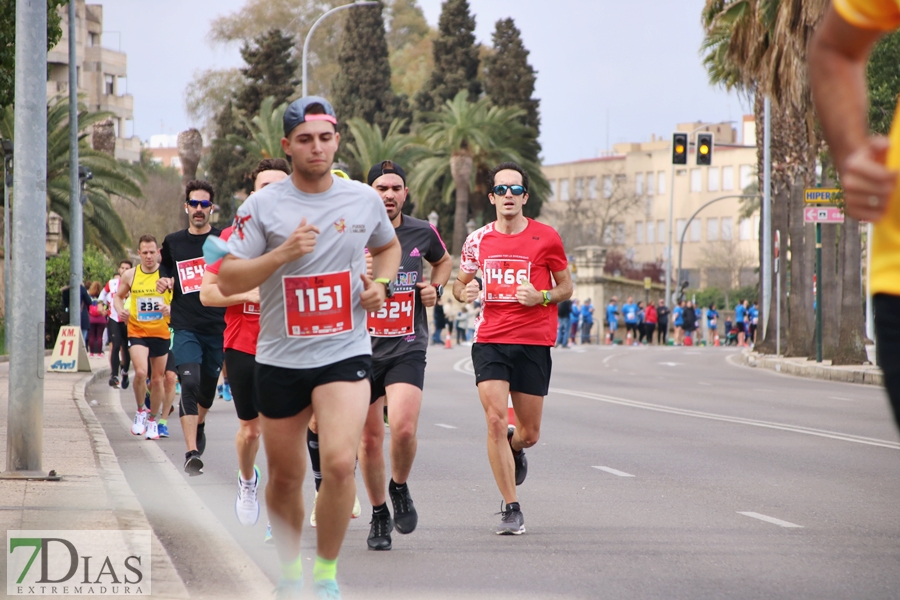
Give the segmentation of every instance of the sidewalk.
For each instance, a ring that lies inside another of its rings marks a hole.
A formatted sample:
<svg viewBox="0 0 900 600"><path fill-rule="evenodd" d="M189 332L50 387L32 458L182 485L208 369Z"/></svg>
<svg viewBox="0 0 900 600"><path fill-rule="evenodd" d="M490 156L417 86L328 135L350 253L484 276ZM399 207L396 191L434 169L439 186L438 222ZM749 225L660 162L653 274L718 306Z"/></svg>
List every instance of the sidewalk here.
<svg viewBox="0 0 900 600"><path fill-rule="evenodd" d="M127 483L114 453L100 424L85 399L85 391L94 381L107 379L109 373L107 360L101 358L92 358L93 375L45 373L44 388L42 471L55 470L63 479L57 482L3 480L0 484L0 525L5 532L11 529L134 530L151 530L152 572L152 598L185 599L189 596L184 583L177 573L168 554L152 529L141 506ZM0 468L5 470L8 396L8 363L0 364ZM0 559L0 572L4 581L0 594L6 595L6 555L5 551Z"/></svg>
<svg viewBox="0 0 900 600"><path fill-rule="evenodd" d="M773 355L763 355L748 349L740 354L742 364L752 367L759 367L774 370L780 373L809 378L849 383L883 386L883 375L881 369L874 365L864 365L832 366L830 360L826 360L821 363L805 358L793 358L777 357Z"/></svg>

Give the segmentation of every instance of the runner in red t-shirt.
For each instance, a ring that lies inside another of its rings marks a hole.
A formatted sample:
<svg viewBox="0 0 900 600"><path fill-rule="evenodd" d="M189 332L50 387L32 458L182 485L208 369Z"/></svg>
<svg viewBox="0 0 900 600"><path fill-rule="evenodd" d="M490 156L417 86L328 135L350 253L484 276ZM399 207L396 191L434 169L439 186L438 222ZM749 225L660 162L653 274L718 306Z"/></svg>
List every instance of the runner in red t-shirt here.
<svg viewBox="0 0 900 600"><path fill-rule="evenodd" d="M481 269L484 283L482 314L476 320L472 356L478 390L488 425L488 456L495 479L505 502L497 534L514 536L525 532L524 521L516 496L516 487L524 481L528 470L524 449L533 446L539 438L543 400L548 392L551 369L550 349L556 341L557 309L552 305L568 299L572 293L572 282L562 241L554 228L525 217L521 209L528 200L528 176L516 163L501 163L492 172L492 187L489 199L496 209L497 220L470 234L463 247L459 272L452 293L459 302L471 303L482 293L475 275ZM508 426L507 399L511 395L518 427Z"/></svg>
<svg viewBox="0 0 900 600"><path fill-rule="evenodd" d="M238 493L235 503L235 514L242 525L252 525L257 522L260 510L257 496L259 480L259 469L254 465L259 446L260 429L255 396L255 357L259 332L260 298L258 289L232 296L223 296L218 288L218 276L221 260L206 267L200 291L200 300L206 306L227 307L225 315L226 328L224 334L225 363L231 385L234 404L240 424L235 441L240 472ZM263 159L252 174L255 192L267 185L288 178L290 170L287 161L283 159ZM227 242L234 228L229 226L222 232L220 239Z"/></svg>

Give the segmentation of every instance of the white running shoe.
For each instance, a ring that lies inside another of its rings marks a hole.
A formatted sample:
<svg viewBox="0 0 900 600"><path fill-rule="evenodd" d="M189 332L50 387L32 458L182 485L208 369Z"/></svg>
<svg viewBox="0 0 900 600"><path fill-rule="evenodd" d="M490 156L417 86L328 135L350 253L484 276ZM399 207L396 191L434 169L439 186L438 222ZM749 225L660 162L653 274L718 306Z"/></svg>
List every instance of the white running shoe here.
<svg viewBox="0 0 900 600"><path fill-rule="evenodd" d="M243 525L247 526L251 526L257 523L260 513L260 508L258 500L258 487L260 476L260 472L258 467L254 465L254 470L255 480L251 483L246 483L242 480L239 471L239 484L237 497L235 503L235 513L239 522Z"/></svg>
<svg viewBox="0 0 900 600"><path fill-rule="evenodd" d="M360 502L358 496L355 496L354 505L352 510L351 517L354 519L358 518L361 514L361 507Z"/></svg>
<svg viewBox="0 0 900 600"><path fill-rule="evenodd" d="M314 500L310 514L310 524L313 528L317 527L316 516L316 506L318 494L318 490L316 490Z"/></svg>
<svg viewBox="0 0 900 600"><path fill-rule="evenodd" d="M147 419L146 424L146 433L145 438L148 440L156 440L160 439L158 428L158 424L156 420L152 419Z"/></svg>
<svg viewBox="0 0 900 600"><path fill-rule="evenodd" d="M134 419L131 429L131 434L139 436L144 434L146 429L146 419L147 415L145 410L139 409L136 413Z"/></svg>

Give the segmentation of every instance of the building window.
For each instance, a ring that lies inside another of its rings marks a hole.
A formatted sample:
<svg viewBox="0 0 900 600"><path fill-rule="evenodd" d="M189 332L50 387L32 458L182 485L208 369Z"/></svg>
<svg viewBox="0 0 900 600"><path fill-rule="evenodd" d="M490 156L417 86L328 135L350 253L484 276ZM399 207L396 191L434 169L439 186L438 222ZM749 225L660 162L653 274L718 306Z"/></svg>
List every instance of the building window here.
<svg viewBox="0 0 900 600"><path fill-rule="evenodd" d="M734 188L734 166L726 166L722 168L722 191L732 191Z"/></svg>
<svg viewBox="0 0 900 600"><path fill-rule="evenodd" d="M690 234L690 242L701 242L701 223L699 219L695 219L691 221Z"/></svg>
<svg viewBox="0 0 900 600"><path fill-rule="evenodd" d="M648 196L645 200L645 214L648 219L652 216L653 201L652 197Z"/></svg>
<svg viewBox="0 0 900 600"><path fill-rule="evenodd" d="M639 196L643 196L644 192L644 173L637 173L635 176L635 193Z"/></svg>
<svg viewBox="0 0 900 600"><path fill-rule="evenodd" d="M115 82L114 84L115 79L113 75L106 74L104 77L104 93L107 95L114 95L115 91Z"/></svg>
<svg viewBox="0 0 900 600"><path fill-rule="evenodd" d="M740 190L744 190L754 182L752 180L753 176L753 167L750 165L740 165Z"/></svg>
<svg viewBox="0 0 900 600"><path fill-rule="evenodd" d="M739 223L739 236L741 241L750 240L752 237L751 226L752 222L751 219L741 219Z"/></svg>
<svg viewBox="0 0 900 600"><path fill-rule="evenodd" d="M554 179L550 181L550 192L549 196L548 201L552 202L557 200L557 196L558 180Z"/></svg>
<svg viewBox="0 0 900 600"><path fill-rule="evenodd" d="M615 177L615 183L617 188L623 189L627 182L627 176L624 174L617 174Z"/></svg>
<svg viewBox="0 0 900 600"><path fill-rule="evenodd" d="M657 175L657 179L658 183L657 188L657 193L663 196L666 192L666 175L664 171L659 171Z"/></svg>
<svg viewBox="0 0 900 600"><path fill-rule="evenodd" d="M569 192L569 179L560 179L560 188L559 197L560 201L567 201L570 199Z"/></svg>
<svg viewBox="0 0 900 600"><path fill-rule="evenodd" d="M603 185L603 198L607 199L611 198L613 190L613 186L612 177L607 175L603 177L602 183Z"/></svg>
<svg viewBox="0 0 900 600"><path fill-rule="evenodd" d="M649 171L646 175L647 189L647 194L651 196L655 194L655 184L654 186L655 180L654 173Z"/></svg>
<svg viewBox="0 0 900 600"><path fill-rule="evenodd" d="M604 229L603 236L603 243L609 245L613 244L613 224L607 224Z"/></svg>
<svg viewBox="0 0 900 600"><path fill-rule="evenodd" d="M707 221L707 241L717 241L719 237L719 222L718 218L709 218Z"/></svg>
<svg viewBox="0 0 900 600"><path fill-rule="evenodd" d="M690 170L690 192L702 192L702 173L700 168L695 168Z"/></svg>
<svg viewBox="0 0 900 600"><path fill-rule="evenodd" d="M719 191L719 167L708 167L708 174L707 191L712 192Z"/></svg>
<svg viewBox="0 0 900 600"><path fill-rule="evenodd" d="M646 225L646 230L647 228L646 234L647 240L646 240L648 244L655 244L655 223L652 221L648 221Z"/></svg>
<svg viewBox="0 0 900 600"><path fill-rule="evenodd" d="M597 182L596 177L588 177L587 180L587 197L589 200L593 200L597 199Z"/></svg>
<svg viewBox="0 0 900 600"><path fill-rule="evenodd" d="M676 219L676 226L675 243L678 243L681 239L686 227L686 219Z"/></svg>
<svg viewBox="0 0 900 600"><path fill-rule="evenodd" d="M729 241L733 239L732 231L733 227L733 219L730 217L723 217L722 220L722 225L721 236L722 240Z"/></svg>
<svg viewBox="0 0 900 600"><path fill-rule="evenodd" d="M623 245L625 242L625 224L621 222L615 224L615 234L616 244Z"/></svg>
<svg viewBox="0 0 900 600"><path fill-rule="evenodd" d="M574 179L574 199L579 200L583 199L584 195L584 179L580 177Z"/></svg>
<svg viewBox="0 0 900 600"><path fill-rule="evenodd" d="M100 35L97 33L92 33L89 33L89 46L93 47L100 46Z"/></svg>
<svg viewBox="0 0 900 600"><path fill-rule="evenodd" d="M660 243L667 244L667 240L666 223L664 220L657 220L657 238Z"/></svg>
<svg viewBox="0 0 900 600"><path fill-rule="evenodd" d="M637 221L635 224L635 244L644 244L643 238L644 228L643 230L644 223L641 221Z"/></svg>

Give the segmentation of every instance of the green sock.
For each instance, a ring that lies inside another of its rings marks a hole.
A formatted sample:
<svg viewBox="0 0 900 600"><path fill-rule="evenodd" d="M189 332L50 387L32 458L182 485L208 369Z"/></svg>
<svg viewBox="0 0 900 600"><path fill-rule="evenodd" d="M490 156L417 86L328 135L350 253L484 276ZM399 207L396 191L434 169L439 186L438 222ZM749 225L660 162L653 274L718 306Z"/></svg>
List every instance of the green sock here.
<svg viewBox="0 0 900 600"><path fill-rule="evenodd" d="M161 425L165 426L167 423L167 419L159 419L158 422L159 425Z"/></svg>
<svg viewBox="0 0 900 600"><path fill-rule="evenodd" d="M332 580L336 579L336 567L337 559L331 560L327 560L317 555L315 561L313 577L315 582L322 580L330 579Z"/></svg>
<svg viewBox="0 0 900 600"><path fill-rule="evenodd" d="M286 580L296 581L301 579L303 572L302 558L299 554L291 563L282 563L281 568L282 578Z"/></svg>

